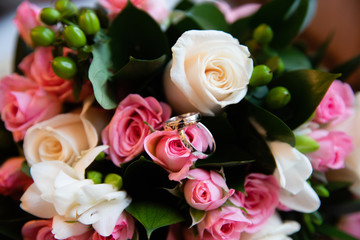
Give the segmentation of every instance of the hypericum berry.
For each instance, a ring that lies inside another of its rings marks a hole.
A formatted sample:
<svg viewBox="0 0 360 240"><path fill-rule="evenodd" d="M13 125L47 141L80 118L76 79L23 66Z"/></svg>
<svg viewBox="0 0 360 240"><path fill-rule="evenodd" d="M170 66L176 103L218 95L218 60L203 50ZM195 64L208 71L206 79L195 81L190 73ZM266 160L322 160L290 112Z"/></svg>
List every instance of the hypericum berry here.
<svg viewBox="0 0 360 240"><path fill-rule="evenodd" d="M254 30L253 34L253 38L259 43L262 44L266 44L270 42L272 40L273 36L273 32L270 26L266 24L261 24Z"/></svg>
<svg viewBox="0 0 360 240"><path fill-rule="evenodd" d="M31 29L30 34L31 38L33 42L36 46L49 46L54 42L55 38L55 33L50 29L46 27L42 26L38 26Z"/></svg>
<svg viewBox="0 0 360 240"><path fill-rule="evenodd" d="M102 181L102 175L103 177L102 173L101 173L97 171L90 171L88 172L87 173L87 179L89 179L93 180L94 184L100 184Z"/></svg>
<svg viewBox="0 0 360 240"><path fill-rule="evenodd" d="M117 174L113 173L108 173L110 174L107 174L105 178L104 183L108 184L112 184L114 186L118 189L121 189L123 185L123 180L121 176Z"/></svg>
<svg viewBox="0 0 360 240"><path fill-rule="evenodd" d="M87 42L86 37L84 33L80 28L76 26L70 25L71 26L66 26L63 33L66 43L71 47L73 47L78 48L84 46L86 43Z"/></svg>
<svg viewBox="0 0 360 240"><path fill-rule="evenodd" d="M284 107L289 103L291 99L291 95L287 88L280 86L270 89L270 90L266 96L265 98L265 102L267 106L271 109L279 109Z"/></svg>
<svg viewBox="0 0 360 240"><path fill-rule="evenodd" d="M83 31L86 35L91 35L95 34L99 31L100 27L100 22L97 16L94 11L87 9L85 10L83 10L79 17L79 21L78 22L79 26Z"/></svg>
<svg viewBox="0 0 360 240"><path fill-rule="evenodd" d="M55 9L57 10L61 13L62 17L66 18L75 15L78 11L78 9L76 5L70 0L58 0L55 4Z"/></svg>
<svg viewBox="0 0 360 240"><path fill-rule="evenodd" d="M71 79L72 78L76 75L77 71L77 67L75 61L68 57L58 56L59 57L55 57L52 62L52 68L55 74L61 78L67 79Z"/></svg>
<svg viewBox="0 0 360 240"><path fill-rule="evenodd" d="M277 57L272 57L268 59L265 63L269 68L270 66L271 71L274 72L279 75L283 73L285 68L283 60L280 57L276 56Z"/></svg>
<svg viewBox="0 0 360 240"><path fill-rule="evenodd" d="M273 76L273 74L271 70L268 66L264 65L258 65L254 67L249 83L249 85L253 87L262 86L267 84L272 80Z"/></svg>
<svg viewBox="0 0 360 240"><path fill-rule="evenodd" d="M51 8L43 8L41 12L40 17L42 22L48 25L52 25L56 24L59 20L61 14L60 13L58 10Z"/></svg>

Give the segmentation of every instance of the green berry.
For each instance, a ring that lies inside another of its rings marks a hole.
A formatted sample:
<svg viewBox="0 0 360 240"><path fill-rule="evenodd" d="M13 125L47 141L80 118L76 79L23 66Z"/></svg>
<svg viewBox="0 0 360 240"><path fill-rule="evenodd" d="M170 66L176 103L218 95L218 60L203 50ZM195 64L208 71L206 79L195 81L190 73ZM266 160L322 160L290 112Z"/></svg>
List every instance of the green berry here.
<svg viewBox="0 0 360 240"><path fill-rule="evenodd" d="M291 95L287 88L280 86L270 89L269 91L265 98L265 102L268 107L272 109L279 109L284 107L289 103L291 99Z"/></svg>
<svg viewBox="0 0 360 240"><path fill-rule="evenodd" d="M267 84L272 80L273 76L273 74L268 66L264 65L258 65L254 67L249 83L249 85L253 87L262 86Z"/></svg>
<svg viewBox="0 0 360 240"><path fill-rule="evenodd" d="M312 138L306 135L296 135L295 138L296 141L295 148L302 153L305 154L316 151L320 147L318 143Z"/></svg>
<svg viewBox="0 0 360 240"><path fill-rule="evenodd" d="M270 43L273 37L273 32L270 26L266 24L261 24L254 30L253 35L254 40L261 44L265 44Z"/></svg>
<svg viewBox="0 0 360 240"><path fill-rule="evenodd" d="M271 71L274 72L279 75L283 73L285 68L283 60L280 57L276 56L277 57L272 57L267 60L265 64L270 67Z"/></svg>
<svg viewBox="0 0 360 240"><path fill-rule="evenodd" d="M250 52L251 53L255 53L257 49L258 50L259 49L259 45L258 42L257 42L253 39L251 39L247 41L246 40L245 44L248 48Z"/></svg>
<svg viewBox="0 0 360 240"><path fill-rule="evenodd" d="M66 18L74 15L78 12L78 8L77 7L72 1L68 0L58 0L55 4L55 9L57 10L61 13L62 17Z"/></svg>
<svg viewBox="0 0 360 240"><path fill-rule="evenodd" d="M51 8L43 8L40 15L41 21L48 25L53 25L57 23L60 17L60 12L58 10Z"/></svg>
<svg viewBox="0 0 360 240"><path fill-rule="evenodd" d="M102 173L101 173L97 171L90 171L88 172L87 173L87 179L89 179L93 180L94 184L98 184L102 182Z"/></svg>
<svg viewBox="0 0 360 240"><path fill-rule="evenodd" d="M79 27L70 25L70 26L65 27L63 34L66 42L70 47L73 47L78 48L84 46L86 43L87 42L86 37L84 33Z"/></svg>
<svg viewBox="0 0 360 240"><path fill-rule="evenodd" d="M68 57L57 56L52 62L52 68L55 74L60 77L66 79L70 79L74 77L76 75L77 71L77 67L75 61Z"/></svg>
<svg viewBox="0 0 360 240"><path fill-rule="evenodd" d="M103 160L105 157L105 153L104 152L100 152L96 157L95 160L98 161Z"/></svg>
<svg viewBox="0 0 360 240"><path fill-rule="evenodd" d="M105 183L114 185L117 189L121 189L123 185L123 181L121 176L117 174L114 173L110 173L106 175L104 182Z"/></svg>
<svg viewBox="0 0 360 240"><path fill-rule="evenodd" d="M31 29L30 35L33 42L36 46L49 46L54 42L55 38L55 33L50 29L46 27L42 26L38 26Z"/></svg>
<svg viewBox="0 0 360 240"><path fill-rule="evenodd" d="M80 14L78 23L80 28L81 28L86 35L91 35L95 34L99 31L100 27L100 22L97 16L94 12L95 11L90 10L86 9L88 10L85 10Z"/></svg>

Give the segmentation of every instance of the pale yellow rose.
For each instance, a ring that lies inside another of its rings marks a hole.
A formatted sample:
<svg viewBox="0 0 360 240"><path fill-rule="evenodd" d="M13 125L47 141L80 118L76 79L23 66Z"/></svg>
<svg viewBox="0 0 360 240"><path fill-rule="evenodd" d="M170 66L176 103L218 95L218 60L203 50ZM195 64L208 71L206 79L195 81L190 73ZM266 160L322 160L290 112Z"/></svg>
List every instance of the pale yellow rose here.
<svg viewBox="0 0 360 240"><path fill-rule="evenodd" d="M238 40L225 32L213 30L192 30L186 32L180 37L172 48L173 56L172 60L169 64L164 76L164 86L167 99L170 104L177 113L182 113L194 111L200 112L204 115L213 116L223 108L230 104L235 104L241 101L245 97L247 90L247 86L253 70L253 62L247 47L239 44Z"/></svg>
<svg viewBox="0 0 360 240"><path fill-rule="evenodd" d="M101 120L94 118L93 109L90 109L91 101L86 101L81 113L68 113L58 115L48 120L38 123L27 130L24 140L24 154L27 161L30 166L39 162L59 160L66 163L69 165L73 165L81 154L81 152L94 148L98 143L99 139L99 133L104 125ZM96 114L100 117L101 117L101 114Z"/></svg>

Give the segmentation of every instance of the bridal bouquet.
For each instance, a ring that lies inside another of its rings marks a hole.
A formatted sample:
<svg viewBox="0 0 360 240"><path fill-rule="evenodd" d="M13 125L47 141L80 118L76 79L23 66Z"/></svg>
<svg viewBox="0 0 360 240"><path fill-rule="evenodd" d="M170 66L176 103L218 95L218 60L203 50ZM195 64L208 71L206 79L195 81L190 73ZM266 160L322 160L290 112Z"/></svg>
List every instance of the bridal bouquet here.
<svg viewBox="0 0 360 240"><path fill-rule="evenodd" d="M316 5L314 0L275 0L263 5L249 3L233 9L224 1L188 1L142 0L101 0L94 6L80 8L70 0L58 0L43 9L26 0L18 6L14 22L19 32L14 73L0 78L0 110L2 122L0 141L1 156L0 179L1 222L0 229L2 239L110 239L199 239L274 240L297 239L339 239L348 240L360 238L360 141L358 131L360 120L360 98L344 80L359 63L354 59L335 69L326 70L320 65L327 43L316 52L309 52L296 36L307 26Z"/></svg>

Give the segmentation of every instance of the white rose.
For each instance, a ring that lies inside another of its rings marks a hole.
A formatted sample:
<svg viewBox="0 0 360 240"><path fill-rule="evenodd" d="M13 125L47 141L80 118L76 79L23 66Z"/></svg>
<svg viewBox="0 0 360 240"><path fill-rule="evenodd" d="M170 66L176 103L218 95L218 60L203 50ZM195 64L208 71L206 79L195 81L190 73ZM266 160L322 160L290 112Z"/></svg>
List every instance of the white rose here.
<svg viewBox="0 0 360 240"><path fill-rule="evenodd" d="M76 159L80 156L81 152L93 148L98 144L100 128L106 124L99 124L100 121L94 120L94 115L91 108L90 110L91 101L86 101L81 113L73 113L61 114L42 122L36 124L27 130L24 140L24 154L27 161L30 166L38 162L58 160L66 163L72 166L76 161Z"/></svg>
<svg viewBox="0 0 360 240"><path fill-rule="evenodd" d="M247 93L247 86L253 70L253 62L247 47L239 44L238 40L225 32L213 30L192 30L186 32L180 37L172 48L173 56L172 62L170 62L164 76L164 83L165 93L168 101L176 112L181 113L196 111L200 112L204 115L212 116L226 106L230 104L235 104L241 101Z"/></svg>

